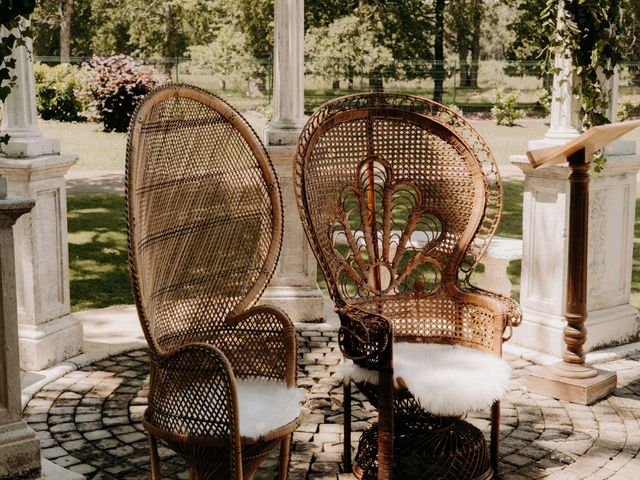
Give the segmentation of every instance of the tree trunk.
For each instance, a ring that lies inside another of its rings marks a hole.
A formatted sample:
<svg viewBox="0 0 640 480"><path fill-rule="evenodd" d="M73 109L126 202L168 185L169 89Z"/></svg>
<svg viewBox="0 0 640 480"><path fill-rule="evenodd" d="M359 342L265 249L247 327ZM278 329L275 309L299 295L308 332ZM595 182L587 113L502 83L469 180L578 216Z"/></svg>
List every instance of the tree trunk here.
<svg viewBox="0 0 640 480"><path fill-rule="evenodd" d="M459 85L461 88L465 88L469 86L470 77L469 64L467 60L467 56L465 51L465 54L459 53L459 69L460 81Z"/></svg>
<svg viewBox="0 0 640 480"><path fill-rule="evenodd" d="M340 81L338 80L333 80L332 85L332 90L339 90L340 88Z"/></svg>
<svg viewBox="0 0 640 480"><path fill-rule="evenodd" d="M61 21L60 24L60 59L61 63L70 63L71 43L71 24L74 0L60 0L59 7Z"/></svg>
<svg viewBox="0 0 640 480"><path fill-rule="evenodd" d="M379 71L374 71L369 74L369 90L372 92L384 92L383 81Z"/></svg>
<svg viewBox="0 0 640 480"><path fill-rule="evenodd" d="M434 53L434 71L433 69L434 85L433 100L439 103L442 103L443 93L443 85L446 74L444 67L444 16L445 0L435 0L435 30Z"/></svg>
<svg viewBox="0 0 640 480"><path fill-rule="evenodd" d="M167 5L163 15L164 21L164 32L162 50L162 54L166 61L164 64L165 74L171 77L174 63L168 59L174 58L174 56L172 40L175 33L174 14L172 7Z"/></svg>
<svg viewBox="0 0 640 480"><path fill-rule="evenodd" d="M471 54L471 64L469 70L468 87L473 88L478 88L478 75L480 52L480 48L481 26L483 14L483 2L480 0L475 0L473 3L473 23L472 40L470 48Z"/></svg>

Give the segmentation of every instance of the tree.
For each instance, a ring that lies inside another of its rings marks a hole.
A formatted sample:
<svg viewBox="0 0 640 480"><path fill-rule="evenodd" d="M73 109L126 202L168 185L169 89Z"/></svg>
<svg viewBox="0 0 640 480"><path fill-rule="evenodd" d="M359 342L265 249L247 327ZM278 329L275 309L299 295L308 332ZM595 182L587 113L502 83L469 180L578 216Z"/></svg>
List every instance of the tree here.
<svg viewBox="0 0 640 480"><path fill-rule="evenodd" d="M60 22L60 51L61 63L69 63L71 52L71 42L72 24L71 26L73 12L74 0L59 0Z"/></svg>
<svg viewBox="0 0 640 480"><path fill-rule="evenodd" d="M68 62L68 56L76 56L83 57L92 55L95 26L92 15L92 7L95 0L89 1L72 2L72 10L67 10L70 17L63 31L61 8L65 0L39 0L32 16L33 46L33 54L40 56L64 56L61 51L67 48L63 43L68 42L68 53L65 58ZM62 40L67 34L68 38Z"/></svg>
<svg viewBox="0 0 640 480"><path fill-rule="evenodd" d="M305 49L308 59L306 66L308 73L322 77L328 80L345 79L349 80L349 88L352 88L354 75L358 73L368 75L373 71L377 72L383 71L393 64L392 52L384 46L378 44L376 40L376 33L371 29L369 24L362 22L358 16L351 15L339 18L326 27L318 27L309 29L306 36Z"/></svg>
<svg viewBox="0 0 640 480"><path fill-rule="evenodd" d="M227 77L235 75L247 80L251 77L256 61L247 51L245 43L245 38L242 32L234 24L228 24L219 29L216 39L207 45L201 45L189 47L189 55L191 60L191 64L195 67L204 67L208 68L213 72L221 75L221 89L225 90Z"/></svg>
<svg viewBox="0 0 640 480"><path fill-rule="evenodd" d="M545 53L555 32L555 21L543 22L542 17L547 5L547 0L519 0L515 8L516 14L511 22L507 25L507 29L512 35L512 40L505 49L505 58L508 62L505 68L505 73L512 76L529 75L543 76L548 70L545 60ZM545 79L545 88L550 89L550 75L546 74ZM554 19L557 14L555 9L547 14Z"/></svg>
<svg viewBox="0 0 640 480"><path fill-rule="evenodd" d="M624 3L623 20L622 24L624 27L624 39L623 43L626 47L625 55L627 60L633 64L628 68L633 78L631 80L634 85L640 85L640 2L629 0Z"/></svg>
<svg viewBox="0 0 640 480"><path fill-rule="evenodd" d="M304 8L305 20L305 32L312 28L323 27L327 27L339 18L352 15L356 12L359 3L358 0L316 0L305 2Z"/></svg>
<svg viewBox="0 0 640 480"><path fill-rule="evenodd" d="M445 0L435 0L435 27L434 50L434 70L433 74L434 80L434 87L433 100L440 103L442 102L443 94L443 85L446 74L444 67L444 20Z"/></svg>
<svg viewBox="0 0 640 480"><path fill-rule="evenodd" d="M454 51L458 55L460 67L460 87L477 88L478 72L480 53L480 43L482 22L485 5L482 0L449 0L446 12L446 23L449 43Z"/></svg>
<svg viewBox="0 0 640 480"><path fill-rule="evenodd" d="M360 0L358 14L363 22L367 22L375 35L376 43L389 49L394 59L393 68L388 68L386 72L373 70L369 73L369 83L372 90L382 90L382 77L392 75L396 77L415 78L423 78L432 74L428 62L432 60L433 26L433 6L423 0L408 0L391 2L387 0Z"/></svg>

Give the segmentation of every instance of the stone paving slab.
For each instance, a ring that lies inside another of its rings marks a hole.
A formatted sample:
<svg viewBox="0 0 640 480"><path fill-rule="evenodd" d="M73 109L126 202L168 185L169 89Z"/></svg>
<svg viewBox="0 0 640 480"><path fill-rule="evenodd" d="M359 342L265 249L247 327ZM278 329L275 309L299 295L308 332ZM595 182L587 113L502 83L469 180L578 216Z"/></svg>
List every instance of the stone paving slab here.
<svg viewBox="0 0 640 480"><path fill-rule="evenodd" d="M531 361L506 354L514 370L512 386L502 405L501 432L501 478L514 480L548 478L555 480L601 479L624 480L640 480L640 355L605 363L600 367L618 371L619 386L613 395L589 407L582 406L527 393L523 383ZM114 355L61 377L37 392L25 408L25 417L42 442L43 456L54 463L92 479L149 479L149 454L141 418L146 405L148 388L148 354L143 348L123 354ZM308 326L299 333L299 386L307 391L303 422L295 435L290 480L347 480L353 477L341 471L342 432L342 381L336 371L341 358L338 348L336 328L328 325ZM356 446L361 433L376 417L376 413L362 395L354 392L352 447ZM163 478L185 480L188 476L184 461L167 447L160 450ZM264 463L256 475L256 480L270 480L276 477L277 459L275 451ZM475 413L468 419L489 435L489 411Z"/></svg>

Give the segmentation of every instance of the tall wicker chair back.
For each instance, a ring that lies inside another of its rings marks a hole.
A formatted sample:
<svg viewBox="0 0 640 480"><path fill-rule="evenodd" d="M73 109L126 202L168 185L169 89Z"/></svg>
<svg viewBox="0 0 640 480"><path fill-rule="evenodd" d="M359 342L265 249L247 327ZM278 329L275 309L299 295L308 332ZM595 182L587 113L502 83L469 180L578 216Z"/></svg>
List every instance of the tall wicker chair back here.
<svg viewBox="0 0 640 480"><path fill-rule="evenodd" d="M130 277L139 318L149 346L151 359L149 401L143 423L149 434L154 478L160 478L156 442L160 438L185 456L190 466L191 478L250 479L265 454L281 442L280 479L286 479L292 430L299 424L299 392L294 388L296 367L296 340L294 327L284 312L269 306L254 307L274 271L281 246L283 217L279 185L266 151L243 117L222 100L192 86L170 85L152 92L141 104L131 122L127 152L126 187ZM272 398L281 398L282 412L273 412ZM258 429L251 415L266 419Z"/></svg>
<svg viewBox="0 0 640 480"><path fill-rule="evenodd" d="M403 378L395 378L404 388L394 389L394 367L398 370L398 343L463 347L471 352L499 360L503 341L520 319L519 307L510 299L472 287L470 279L496 229L504 196L495 159L478 133L458 114L429 100L403 95L373 93L345 97L325 104L309 119L299 142L295 165L295 185L301 219L341 320L340 343L344 355L355 362L347 377L369 379L360 385L380 409L379 426L370 434L378 437L379 461L361 453L369 437L363 436L356 464L359 477L375 478L377 464L378 478L392 478L393 430L417 430L416 424L433 426L435 416L458 417L464 413L458 410L437 415L441 408L420 394L420 380L414 388L407 388ZM429 457L424 461L432 465L426 469L414 461L414 470L403 471L402 462L396 457L395 478L466 478L479 478L490 470L488 458L475 459L479 466L457 466L460 461ZM497 408L494 404L494 435L497 430ZM434 357L433 349L421 351L416 353ZM345 459L351 454L345 446Z"/></svg>

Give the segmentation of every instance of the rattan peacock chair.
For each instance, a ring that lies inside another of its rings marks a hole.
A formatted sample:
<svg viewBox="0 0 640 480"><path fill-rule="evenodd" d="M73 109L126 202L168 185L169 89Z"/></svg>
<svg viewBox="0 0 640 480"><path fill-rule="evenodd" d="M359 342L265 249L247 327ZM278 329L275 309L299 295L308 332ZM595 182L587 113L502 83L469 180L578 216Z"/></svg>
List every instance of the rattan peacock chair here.
<svg viewBox="0 0 640 480"><path fill-rule="evenodd" d="M362 435L353 468L358 479L487 479L496 468L499 430L499 400L508 387L510 368L501 357L502 343L520 321L520 307L511 299L473 287L469 280L497 227L502 205L501 182L494 158L477 132L461 116L430 100L404 95L372 93L341 98L321 106L309 120L300 138L295 163L295 185L301 219L341 321L339 340L345 359L345 469L350 470L350 404L351 380L379 411L379 421ZM468 411L492 407L491 454L480 430L461 419Z"/></svg>
<svg viewBox="0 0 640 480"><path fill-rule="evenodd" d="M127 151L126 188L130 277L139 316L151 356L149 398L143 421L150 442L153 479L161 475L156 440L161 439L187 459L192 479L251 479L265 455L280 443L280 480L287 478L292 434L300 420L300 393L296 388L296 334L290 319L279 309L269 306L255 306L276 267L282 239L283 217L280 192L276 176L264 147L242 116L222 100L202 90L184 85L167 85L148 95L132 118Z"/></svg>

